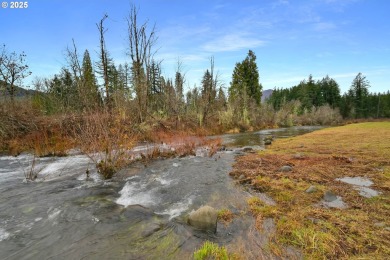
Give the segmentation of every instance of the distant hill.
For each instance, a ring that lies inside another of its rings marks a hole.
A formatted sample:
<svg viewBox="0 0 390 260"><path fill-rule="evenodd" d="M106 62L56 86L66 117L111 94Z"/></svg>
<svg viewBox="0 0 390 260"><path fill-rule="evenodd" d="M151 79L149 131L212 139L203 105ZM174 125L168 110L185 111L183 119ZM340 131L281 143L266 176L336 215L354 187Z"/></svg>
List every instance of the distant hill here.
<svg viewBox="0 0 390 260"><path fill-rule="evenodd" d="M261 101L262 103L264 102L272 95L273 91L272 89L267 89L269 90L264 90L262 93Z"/></svg>
<svg viewBox="0 0 390 260"><path fill-rule="evenodd" d="M21 87L15 86L15 97L19 98L33 95L37 92L34 90L26 89ZM8 97L9 95L8 91L5 89L4 85L5 85L3 81L0 81L0 97Z"/></svg>

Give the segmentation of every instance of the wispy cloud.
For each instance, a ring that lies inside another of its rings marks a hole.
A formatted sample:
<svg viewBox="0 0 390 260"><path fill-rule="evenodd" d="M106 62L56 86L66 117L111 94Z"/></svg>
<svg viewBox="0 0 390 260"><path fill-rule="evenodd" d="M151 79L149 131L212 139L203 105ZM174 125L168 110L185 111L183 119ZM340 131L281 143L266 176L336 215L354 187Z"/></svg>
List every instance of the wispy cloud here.
<svg viewBox="0 0 390 260"><path fill-rule="evenodd" d="M225 35L217 37L216 39L209 41L202 45L202 50L209 52L216 52L235 51L243 49L249 49L264 46L266 42L257 38L251 36L247 36L239 33L230 33Z"/></svg>
<svg viewBox="0 0 390 260"><path fill-rule="evenodd" d="M156 57L160 60L163 60L165 64L166 63L175 63L179 60L185 63L199 62L203 62L208 60L209 55L204 53L190 54L181 54L177 52L165 52L163 53L157 53Z"/></svg>
<svg viewBox="0 0 390 260"><path fill-rule="evenodd" d="M337 28L337 27L334 23L330 22L318 22L313 25L313 29L318 32L320 32L329 31Z"/></svg>

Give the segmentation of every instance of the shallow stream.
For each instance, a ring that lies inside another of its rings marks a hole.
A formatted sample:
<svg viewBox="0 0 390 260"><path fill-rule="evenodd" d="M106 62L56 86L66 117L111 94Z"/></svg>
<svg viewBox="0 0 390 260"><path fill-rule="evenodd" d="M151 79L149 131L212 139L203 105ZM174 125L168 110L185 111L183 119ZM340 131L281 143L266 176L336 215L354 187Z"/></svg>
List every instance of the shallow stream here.
<svg viewBox="0 0 390 260"><path fill-rule="evenodd" d="M26 154L15 157L6 156L0 157L0 259L191 259L193 252L208 240L224 245L237 252L244 252L251 258L268 257L262 249L267 239L267 232L261 234L255 230L253 217L247 211L246 198L253 196L236 184L228 175L235 157L242 152L244 146L264 147L263 137L271 135L277 138L299 135L316 130L316 127L296 127L241 134L220 136L228 148L210 157L201 152L196 156L152 161L147 165L136 163L120 172L110 181L101 180L90 158L81 154L75 154L65 157L35 158L34 171L38 172L38 179L33 182L25 182L25 177L32 169L33 156ZM186 218L189 213L203 205L208 205L218 209L230 209L236 216L230 225L218 224L216 235L195 230L187 224ZM264 229L271 232L273 224L265 221ZM86 173L87 168L91 175L87 178Z"/></svg>

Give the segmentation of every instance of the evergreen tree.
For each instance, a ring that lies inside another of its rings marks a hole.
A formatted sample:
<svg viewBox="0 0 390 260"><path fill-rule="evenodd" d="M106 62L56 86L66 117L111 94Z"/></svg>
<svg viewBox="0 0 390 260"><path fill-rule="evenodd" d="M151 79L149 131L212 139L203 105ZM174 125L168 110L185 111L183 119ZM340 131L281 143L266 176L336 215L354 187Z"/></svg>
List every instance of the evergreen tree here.
<svg viewBox="0 0 390 260"><path fill-rule="evenodd" d="M321 94L322 92L324 102L328 104L333 108L334 108L339 105L340 99L341 98L340 93L340 89L338 83L327 75L328 76L324 77L319 83L320 87Z"/></svg>
<svg viewBox="0 0 390 260"><path fill-rule="evenodd" d="M200 121L200 124L205 123L207 123L207 118L211 109L214 105L216 96L216 87L214 83L214 79L212 71L211 73L208 68L204 74L201 84L201 91L202 105L203 113L202 117Z"/></svg>
<svg viewBox="0 0 390 260"><path fill-rule="evenodd" d="M82 85L80 86L80 90L79 90L82 101L83 99L84 106L91 107L95 107L100 104L101 100L101 99L96 79L93 69L91 59L88 50L85 50L83 58L82 67Z"/></svg>
<svg viewBox="0 0 390 260"><path fill-rule="evenodd" d="M234 100L241 97L246 96L250 99L252 99L259 105L261 101L262 91L262 87L259 81L259 75L258 68L256 62L256 57L253 51L249 50L248 54L244 61L240 63L236 63L233 73L232 77L232 81L228 91L229 93L229 99Z"/></svg>
<svg viewBox="0 0 390 260"><path fill-rule="evenodd" d="M57 110L64 110L66 111L70 110L74 110L80 107L79 101L79 95L76 83L72 76L72 74L67 68L62 68L60 75L54 75L53 79L49 82L48 91L54 98L57 102L60 108Z"/></svg>
<svg viewBox="0 0 390 260"><path fill-rule="evenodd" d="M222 109L226 108L226 106L227 102L225 93L222 87L219 87L216 99L218 107L217 105L217 109L219 110L223 110Z"/></svg>
<svg viewBox="0 0 390 260"><path fill-rule="evenodd" d="M369 82L366 78L366 77L361 74L363 73L358 73L358 74L354 79L351 85L349 93L350 96L353 100L355 116L357 118L367 117L368 113L368 108L367 103L369 94L368 89L370 86Z"/></svg>

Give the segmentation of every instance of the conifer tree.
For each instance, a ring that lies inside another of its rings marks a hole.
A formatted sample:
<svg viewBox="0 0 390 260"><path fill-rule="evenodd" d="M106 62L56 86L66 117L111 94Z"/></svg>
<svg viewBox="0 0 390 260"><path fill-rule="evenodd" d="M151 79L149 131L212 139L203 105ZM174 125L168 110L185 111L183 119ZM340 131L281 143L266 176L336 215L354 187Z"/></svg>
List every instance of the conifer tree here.
<svg viewBox="0 0 390 260"><path fill-rule="evenodd" d="M232 81L229 90L229 97L232 101L238 98L247 97L255 101L258 106L261 101L262 91L262 87L259 81L259 75L258 68L256 62L256 57L253 51L249 50L247 57L241 63L237 63L234 69L232 77Z"/></svg>
<svg viewBox="0 0 390 260"><path fill-rule="evenodd" d="M82 68L82 83L80 91L81 97L84 101L84 106L87 106L91 108L96 107L100 102L100 95L95 75L93 70L92 63L88 50L85 50L83 57Z"/></svg>
<svg viewBox="0 0 390 260"><path fill-rule="evenodd" d="M351 85L349 92L349 95L353 98L355 117L358 118L367 117L367 113L368 109L367 104L367 99L369 94L368 89L370 86L369 82L366 78L366 77L361 74L363 73L358 73L358 74L354 79Z"/></svg>

